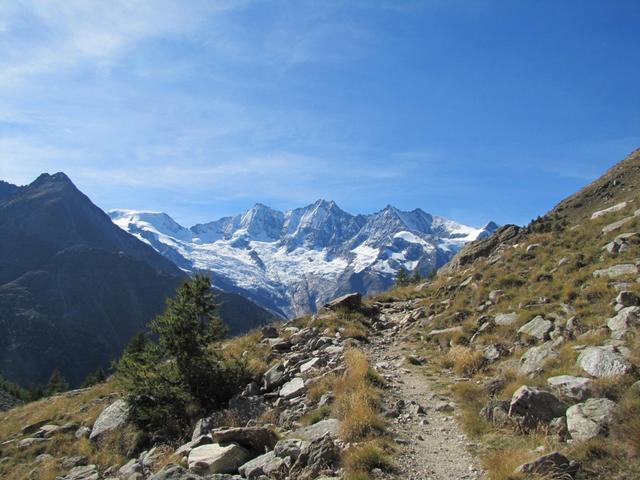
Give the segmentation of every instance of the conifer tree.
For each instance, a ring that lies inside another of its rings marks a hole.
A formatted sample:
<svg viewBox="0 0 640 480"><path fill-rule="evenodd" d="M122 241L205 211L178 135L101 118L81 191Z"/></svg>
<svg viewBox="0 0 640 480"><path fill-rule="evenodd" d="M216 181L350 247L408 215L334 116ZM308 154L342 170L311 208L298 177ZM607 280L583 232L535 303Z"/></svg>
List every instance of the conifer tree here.
<svg viewBox="0 0 640 480"><path fill-rule="evenodd" d="M52 373L45 389L46 395L51 395L69 390L69 385L65 378L64 378L59 370L55 369Z"/></svg>

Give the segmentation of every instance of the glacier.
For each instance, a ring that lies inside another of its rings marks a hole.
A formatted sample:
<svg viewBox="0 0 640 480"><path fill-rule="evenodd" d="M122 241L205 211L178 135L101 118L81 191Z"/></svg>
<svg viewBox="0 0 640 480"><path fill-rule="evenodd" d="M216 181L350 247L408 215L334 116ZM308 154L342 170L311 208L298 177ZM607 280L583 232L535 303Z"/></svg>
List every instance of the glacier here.
<svg viewBox="0 0 640 480"><path fill-rule="evenodd" d="M311 313L336 296L353 291L369 295L390 288L399 267L425 275L446 263L465 244L493 233L499 227L491 221L481 228L470 227L442 217L431 215L420 209L402 211L389 205L380 211L369 215L353 215L341 210L334 201L319 200L310 205L285 212L272 209L259 203L244 213L185 228L165 213L117 209L107 212L114 223L150 246L188 273L205 273L210 275L214 286L222 290L241 294L282 318L292 318Z"/></svg>

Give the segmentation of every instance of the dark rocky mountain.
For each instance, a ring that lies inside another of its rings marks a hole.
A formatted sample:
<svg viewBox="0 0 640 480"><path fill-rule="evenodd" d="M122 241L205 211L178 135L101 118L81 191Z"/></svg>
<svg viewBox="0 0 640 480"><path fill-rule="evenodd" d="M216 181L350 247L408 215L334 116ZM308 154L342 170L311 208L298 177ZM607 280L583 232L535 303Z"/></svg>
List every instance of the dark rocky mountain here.
<svg viewBox="0 0 640 480"><path fill-rule="evenodd" d="M58 173L53 175L43 174L28 186L20 187L4 184L0 188L0 341L0 373L8 379L25 385L46 382L53 369L58 368L73 386L99 366L107 367L133 335L143 330L146 323L163 309L165 300L187 276L176 265L133 236L114 225L106 214L77 189L66 175ZM220 293L221 315L234 334L271 320L272 315L239 296Z"/></svg>

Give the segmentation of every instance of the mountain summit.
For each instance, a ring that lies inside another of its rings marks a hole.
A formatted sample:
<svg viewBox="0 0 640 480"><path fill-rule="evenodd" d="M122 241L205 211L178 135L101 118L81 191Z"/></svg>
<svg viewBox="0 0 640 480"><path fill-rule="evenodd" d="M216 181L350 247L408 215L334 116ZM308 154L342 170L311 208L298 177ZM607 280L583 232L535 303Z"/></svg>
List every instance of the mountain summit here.
<svg viewBox="0 0 640 480"><path fill-rule="evenodd" d="M482 228L474 228L416 209L407 213L392 206L370 215L353 215L344 211L333 201L321 199L305 207L282 212L259 203L244 213L187 228L181 226L166 214L125 210L111 210L109 214L114 223L154 248L185 271L208 271L212 273L214 284L223 290L241 293L276 314L289 318L316 311L319 306L338 295L354 290L366 294L384 290L392 284L397 270L401 267L425 275L444 264L463 246L469 242L490 235L498 228L492 221Z"/></svg>

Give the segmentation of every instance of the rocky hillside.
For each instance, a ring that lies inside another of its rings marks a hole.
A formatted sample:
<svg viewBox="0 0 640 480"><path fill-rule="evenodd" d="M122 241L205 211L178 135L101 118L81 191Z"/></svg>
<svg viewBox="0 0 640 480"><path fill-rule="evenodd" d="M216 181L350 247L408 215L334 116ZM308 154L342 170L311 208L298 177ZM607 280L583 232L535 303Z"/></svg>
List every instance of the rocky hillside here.
<svg viewBox="0 0 640 480"><path fill-rule="evenodd" d="M115 226L106 214L77 189L66 175L59 173L53 175L43 174L30 185L18 187L3 183L0 192L0 351L0 373L8 379L26 386L36 383L45 384L54 369L59 369L72 385L78 385L86 375L100 367L106 368L121 352L124 345L162 310L166 299L186 277L182 271L147 245ZM220 294L223 316L233 332L246 331L272 319L272 315L236 295Z"/></svg>
<svg viewBox="0 0 640 480"><path fill-rule="evenodd" d="M430 215L419 209L407 213L390 206L372 215L352 215L339 208L334 202L319 200L311 205L285 212L281 212L259 204L242 214L187 228L180 225L164 213L140 212L128 210L114 210L109 213L115 223L151 246L182 269L192 272L207 271L213 274L214 284L223 290L239 293L277 314L290 319L315 311L332 298L353 291L365 294L383 291L392 286L398 268L416 271L425 276L448 261L460 248L469 242L490 235L498 227L492 222L481 228L472 228L444 218Z"/></svg>

